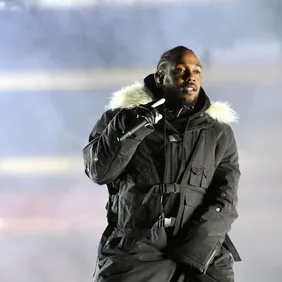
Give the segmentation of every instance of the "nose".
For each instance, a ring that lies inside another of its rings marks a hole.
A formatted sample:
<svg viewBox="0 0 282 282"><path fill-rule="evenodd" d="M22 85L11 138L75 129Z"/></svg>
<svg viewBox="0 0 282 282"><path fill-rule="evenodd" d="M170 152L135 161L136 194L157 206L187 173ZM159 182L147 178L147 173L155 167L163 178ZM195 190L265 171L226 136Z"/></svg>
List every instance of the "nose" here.
<svg viewBox="0 0 282 282"><path fill-rule="evenodd" d="M195 81L195 78L192 71L190 70L186 70L185 74L184 75L184 80L187 81Z"/></svg>

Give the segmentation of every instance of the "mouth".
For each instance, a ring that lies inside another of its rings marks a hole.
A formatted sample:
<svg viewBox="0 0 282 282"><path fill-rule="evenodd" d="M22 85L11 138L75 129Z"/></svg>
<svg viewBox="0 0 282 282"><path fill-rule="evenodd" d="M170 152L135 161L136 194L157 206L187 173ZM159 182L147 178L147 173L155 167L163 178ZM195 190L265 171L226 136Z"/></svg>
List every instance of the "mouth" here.
<svg viewBox="0 0 282 282"><path fill-rule="evenodd" d="M197 87L193 84L188 84L190 85L185 85L181 87L181 89L182 91L187 93L190 94L191 94L197 91Z"/></svg>

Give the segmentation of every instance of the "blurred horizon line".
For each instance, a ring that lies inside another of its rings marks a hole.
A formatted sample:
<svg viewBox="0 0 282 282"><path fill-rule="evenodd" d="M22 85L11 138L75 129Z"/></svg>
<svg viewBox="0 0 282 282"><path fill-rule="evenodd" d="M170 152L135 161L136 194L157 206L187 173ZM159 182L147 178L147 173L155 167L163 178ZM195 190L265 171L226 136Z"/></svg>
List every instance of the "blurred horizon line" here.
<svg viewBox="0 0 282 282"><path fill-rule="evenodd" d="M144 5L169 3L173 3L177 2L182 3L196 3L200 2L203 3L207 2L208 3L212 2L213 3L234 2L237 0L144 0L140 1L136 0L79 0L65 0L61 1L55 0L38 0L20 1L22 2L16 1L12 2L4 0L0 0L0 10L11 10L15 12L30 8L35 8L47 10L50 9L70 9L89 8L104 5L118 5L122 6L129 5Z"/></svg>
<svg viewBox="0 0 282 282"><path fill-rule="evenodd" d="M22 72L0 72L0 94L4 91L58 91L62 90L67 91L77 91L99 89L107 89L121 87L125 86L130 83L143 80L144 77L155 71L154 67L150 68L130 68L78 69L56 70L52 71L42 70L33 70ZM260 64L251 66L245 65L220 66L212 65L214 66L204 68L203 84L214 85L224 85L232 83L255 83L259 82L264 85L274 84L280 84L282 80L281 64L277 63L261 64L263 71L268 73L268 79L261 80L261 74Z"/></svg>
<svg viewBox="0 0 282 282"><path fill-rule="evenodd" d="M83 157L75 156L28 156L24 157L8 157L0 159L0 176L7 175L19 175L23 176L40 175L67 175L70 173L84 173L84 168ZM262 157L268 165L267 168L272 171L276 171L280 172L280 168L276 165L278 164L272 162L273 156L268 153L270 152L265 152L259 155L254 152L240 151L240 164L244 166L244 170L254 170L258 173L259 169L265 170L260 161L259 161Z"/></svg>

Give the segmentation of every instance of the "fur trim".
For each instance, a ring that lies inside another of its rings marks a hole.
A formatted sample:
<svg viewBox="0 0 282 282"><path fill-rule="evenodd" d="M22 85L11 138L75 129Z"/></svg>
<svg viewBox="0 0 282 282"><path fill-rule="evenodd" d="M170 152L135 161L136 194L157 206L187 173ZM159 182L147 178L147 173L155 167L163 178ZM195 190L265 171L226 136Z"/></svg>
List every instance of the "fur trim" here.
<svg viewBox="0 0 282 282"><path fill-rule="evenodd" d="M229 124L234 123L238 121L238 114L229 106L231 105L226 102L222 102L219 101L215 102L211 102L211 103L210 107L206 110L206 113L214 119L218 120L220 123L224 123Z"/></svg>
<svg viewBox="0 0 282 282"><path fill-rule="evenodd" d="M153 99L152 95L149 90L145 87L145 85L139 82L135 82L135 83L129 86L125 87L118 91L114 92L110 98L110 100L109 105L105 108L108 109L113 110L119 108L131 108L142 104L143 105L148 103L152 101Z"/></svg>
<svg viewBox="0 0 282 282"><path fill-rule="evenodd" d="M131 108L143 104L147 104L153 100L153 96L149 90L144 84L139 82L135 82L135 83L129 86L125 87L118 91L114 92L110 98L110 101L106 108L106 109L110 110L114 110L120 108ZM238 121L238 117L237 113L233 110L227 102L222 102L218 101L216 102L212 102L210 107L206 111L207 114L214 119L222 123L230 124Z"/></svg>

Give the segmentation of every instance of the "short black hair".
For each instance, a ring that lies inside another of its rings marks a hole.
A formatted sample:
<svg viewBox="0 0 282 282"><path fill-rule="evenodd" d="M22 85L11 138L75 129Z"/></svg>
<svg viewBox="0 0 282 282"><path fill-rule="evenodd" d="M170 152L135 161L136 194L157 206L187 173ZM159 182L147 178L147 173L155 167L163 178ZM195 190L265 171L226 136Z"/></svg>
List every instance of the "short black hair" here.
<svg viewBox="0 0 282 282"><path fill-rule="evenodd" d="M178 46L169 50L168 50L162 54L159 61L157 65L157 71L158 71L163 74L165 74L167 66L168 63L172 61L178 56L184 52L187 51L193 52L192 50L186 47L182 46Z"/></svg>

